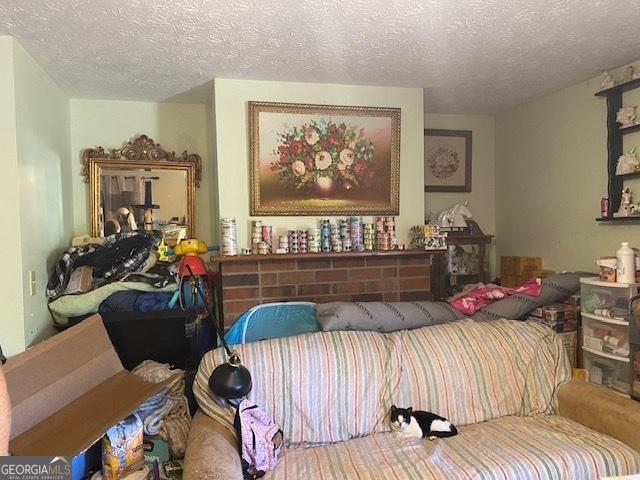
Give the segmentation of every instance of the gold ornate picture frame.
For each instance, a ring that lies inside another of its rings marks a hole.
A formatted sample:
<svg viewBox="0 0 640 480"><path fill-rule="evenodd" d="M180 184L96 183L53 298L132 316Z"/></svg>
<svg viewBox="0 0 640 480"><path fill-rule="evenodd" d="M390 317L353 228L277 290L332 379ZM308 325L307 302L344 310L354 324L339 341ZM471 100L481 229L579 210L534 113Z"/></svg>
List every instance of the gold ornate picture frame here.
<svg viewBox="0 0 640 480"><path fill-rule="evenodd" d="M127 196L137 200L126 203L136 216L142 215L140 211L145 209L144 205L133 205L137 203L143 204L148 200L145 188L139 185L147 179L164 182L163 189L156 189L153 203L160 202L159 206L172 207L172 213L166 213L171 218L176 211L184 219L187 233L190 237L195 234L195 188L199 187L202 176L202 158L197 154L184 151L181 156L165 150L146 135L140 135L120 148L106 152L102 146L84 149L82 157L84 181L90 185L90 197L91 235L96 236L104 236L105 222L109 221L105 206L108 197L114 197L113 192L105 190L105 177L114 177L120 182L130 182L134 187L117 193L118 202Z"/></svg>
<svg viewBox="0 0 640 480"><path fill-rule="evenodd" d="M397 215L399 211L399 186L401 110L397 108L324 105L264 102L249 102L250 192L250 215L292 216L297 215Z"/></svg>

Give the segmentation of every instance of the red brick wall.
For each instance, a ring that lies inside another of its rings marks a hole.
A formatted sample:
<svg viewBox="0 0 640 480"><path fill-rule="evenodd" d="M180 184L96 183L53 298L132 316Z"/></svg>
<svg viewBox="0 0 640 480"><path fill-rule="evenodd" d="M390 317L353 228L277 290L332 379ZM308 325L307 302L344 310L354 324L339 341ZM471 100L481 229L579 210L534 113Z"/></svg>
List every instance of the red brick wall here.
<svg viewBox="0 0 640 480"><path fill-rule="evenodd" d="M270 258L219 262L222 281L222 298L224 322L226 329L244 312L257 304L287 300L300 300L321 303L337 301L384 301L431 300L430 256L424 255L413 256L391 255L379 256L316 258L307 257L295 259L290 256L280 259Z"/></svg>

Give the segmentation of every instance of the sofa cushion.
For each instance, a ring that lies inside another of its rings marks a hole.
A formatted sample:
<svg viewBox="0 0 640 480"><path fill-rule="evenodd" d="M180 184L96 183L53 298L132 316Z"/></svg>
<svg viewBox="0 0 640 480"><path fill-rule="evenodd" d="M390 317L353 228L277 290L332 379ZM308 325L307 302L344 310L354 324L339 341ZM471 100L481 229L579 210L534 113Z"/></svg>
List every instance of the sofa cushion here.
<svg viewBox="0 0 640 480"><path fill-rule="evenodd" d="M248 398L266 411L283 429L286 445L304 442L316 443L346 440L389 428L383 420L392 403L392 389L397 385L400 371L392 344L382 335L374 332L319 332L250 343L236 346L244 365L251 371L253 386ZM212 396L208 388L208 379L215 366L226 360L223 349L217 349L206 354L201 362L194 384L193 390L200 406L207 414L223 422L232 430L233 410Z"/></svg>
<svg viewBox="0 0 640 480"><path fill-rule="evenodd" d="M287 448L280 464L276 470L265 475L264 480L294 479L298 478L331 480L354 479L438 480L447 479L502 480L525 479L529 480L598 479L604 476L640 473L640 454L618 441L591 430L563 417L552 416L506 417L460 428L458 436L434 441L398 438L394 433L380 433L344 442L310 448Z"/></svg>
<svg viewBox="0 0 640 480"><path fill-rule="evenodd" d="M395 402L398 406L430 411L444 416L457 425L472 424L508 415L555 414L557 407L555 393L558 386L570 379L570 365L561 341L551 329L539 323L504 320L481 322L466 319L455 323L390 334L388 338L394 343L401 356L402 372Z"/></svg>
<svg viewBox="0 0 640 480"><path fill-rule="evenodd" d="M418 302L334 302L317 305L318 320L321 330L325 331L346 330L355 330L389 332L407 329L411 329L459 320L465 317L447 303L422 301Z"/></svg>

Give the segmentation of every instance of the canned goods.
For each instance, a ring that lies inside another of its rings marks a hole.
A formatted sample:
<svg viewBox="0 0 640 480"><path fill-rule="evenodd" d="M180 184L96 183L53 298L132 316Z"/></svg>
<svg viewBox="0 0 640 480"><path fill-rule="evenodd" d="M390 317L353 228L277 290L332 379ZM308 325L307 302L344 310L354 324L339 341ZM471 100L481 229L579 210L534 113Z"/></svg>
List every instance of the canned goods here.
<svg viewBox="0 0 640 480"><path fill-rule="evenodd" d="M235 218L229 218L220 218L221 232L221 254L225 256L235 256L238 254L236 222Z"/></svg>

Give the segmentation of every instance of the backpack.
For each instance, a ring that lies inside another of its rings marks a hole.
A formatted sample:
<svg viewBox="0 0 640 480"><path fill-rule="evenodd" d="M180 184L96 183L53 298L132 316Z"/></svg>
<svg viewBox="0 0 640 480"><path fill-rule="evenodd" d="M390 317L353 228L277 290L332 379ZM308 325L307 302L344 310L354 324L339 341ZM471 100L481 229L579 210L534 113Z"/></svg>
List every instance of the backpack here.
<svg viewBox="0 0 640 480"><path fill-rule="evenodd" d="M244 398L237 407L234 421L234 425L238 435L242 467L245 479L253 480L263 476L265 472L273 470L277 465L278 459L283 447L283 433L279 426L261 409L257 405L253 405Z"/></svg>

